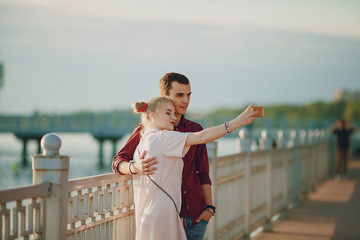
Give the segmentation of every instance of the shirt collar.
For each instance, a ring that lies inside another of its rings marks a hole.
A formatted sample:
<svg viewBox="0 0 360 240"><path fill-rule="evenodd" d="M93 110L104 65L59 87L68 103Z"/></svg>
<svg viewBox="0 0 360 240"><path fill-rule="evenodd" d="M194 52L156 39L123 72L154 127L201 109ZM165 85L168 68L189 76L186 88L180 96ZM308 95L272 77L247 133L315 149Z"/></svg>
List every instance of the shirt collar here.
<svg viewBox="0 0 360 240"><path fill-rule="evenodd" d="M183 127L183 128L187 128L187 119L183 116L185 115L182 115L180 120L178 126L175 126L174 129L176 130Z"/></svg>

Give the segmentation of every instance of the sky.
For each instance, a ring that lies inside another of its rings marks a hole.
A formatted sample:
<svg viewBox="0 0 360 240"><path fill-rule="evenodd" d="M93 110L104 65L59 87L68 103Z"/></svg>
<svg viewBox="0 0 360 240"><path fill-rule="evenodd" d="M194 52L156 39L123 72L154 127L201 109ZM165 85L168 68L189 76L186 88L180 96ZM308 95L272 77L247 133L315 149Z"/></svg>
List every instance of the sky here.
<svg viewBox="0 0 360 240"><path fill-rule="evenodd" d="M5 67L4 85L0 91L0 114L30 114L37 112L60 114L78 111L104 111L129 109L132 102L148 99L159 95L158 82L166 72L177 72L186 75L191 82L192 96L189 111L206 111L226 107L242 107L250 103L258 105L291 104L305 104L316 101L331 101L335 89L360 90L360 0L331 0L303 1L281 0L263 1L226 0L222 1L186 0L181 1L155 0L122 1L118 0L101 1L97 0L0 0L0 61Z"/></svg>

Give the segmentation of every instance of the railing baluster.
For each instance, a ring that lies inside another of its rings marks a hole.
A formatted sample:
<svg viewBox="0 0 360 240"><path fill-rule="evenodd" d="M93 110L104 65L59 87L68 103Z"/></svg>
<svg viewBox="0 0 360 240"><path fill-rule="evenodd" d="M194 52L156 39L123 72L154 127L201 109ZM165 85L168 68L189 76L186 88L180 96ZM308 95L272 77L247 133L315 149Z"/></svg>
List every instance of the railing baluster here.
<svg viewBox="0 0 360 240"><path fill-rule="evenodd" d="M22 204L22 201L20 200L21 201L17 201L17 207L19 211L19 237L25 235L26 219L26 206L25 208Z"/></svg>

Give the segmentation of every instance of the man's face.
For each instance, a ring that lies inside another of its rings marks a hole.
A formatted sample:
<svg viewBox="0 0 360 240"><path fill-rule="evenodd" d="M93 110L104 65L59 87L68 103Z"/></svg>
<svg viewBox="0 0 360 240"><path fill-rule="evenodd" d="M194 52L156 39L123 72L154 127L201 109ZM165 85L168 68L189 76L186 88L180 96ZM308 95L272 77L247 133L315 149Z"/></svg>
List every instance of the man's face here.
<svg viewBox="0 0 360 240"><path fill-rule="evenodd" d="M190 84L181 84L177 82L173 82L171 86L172 87L169 91L169 93L168 97L174 102L175 110L176 114L185 115L190 102L191 89Z"/></svg>
<svg viewBox="0 0 360 240"><path fill-rule="evenodd" d="M345 125L343 121L338 121L338 127L341 129L345 128Z"/></svg>

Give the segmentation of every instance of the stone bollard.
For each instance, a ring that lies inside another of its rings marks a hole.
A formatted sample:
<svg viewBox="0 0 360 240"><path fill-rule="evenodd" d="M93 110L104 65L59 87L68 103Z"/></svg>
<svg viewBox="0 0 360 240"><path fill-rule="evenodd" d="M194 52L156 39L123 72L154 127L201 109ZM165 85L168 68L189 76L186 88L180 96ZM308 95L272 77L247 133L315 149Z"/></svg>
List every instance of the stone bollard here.
<svg viewBox="0 0 360 240"><path fill-rule="evenodd" d="M272 148L272 142L270 134L268 130L262 130L261 133L261 138L259 140L259 146L260 150L267 151L271 150Z"/></svg>
<svg viewBox="0 0 360 240"><path fill-rule="evenodd" d="M307 134L306 130L302 129L300 132L299 141L301 145L307 145Z"/></svg>
<svg viewBox="0 0 360 240"><path fill-rule="evenodd" d="M297 147L300 143L299 135L297 130L293 129L290 132L290 141L288 143L287 147L289 148L293 148Z"/></svg>
<svg viewBox="0 0 360 240"><path fill-rule="evenodd" d="M66 239L67 219L67 201L68 197L67 188L68 182L69 160L68 156L59 156L59 150L61 146L61 140L55 133L50 133L43 136L41 140L41 146L43 150L43 154L32 156L33 176L33 185L49 182L52 184L51 194L47 197L46 202L45 218L46 222L44 232L44 239L61 240Z"/></svg>
<svg viewBox="0 0 360 240"><path fill-rule="evenodd" d="M319 129L315 129L314 132L314 142L317 142L315 143L320 142L321 139L320 134L320 130Z"/></svg>
<svg viewBox="0 0 360 240"><path fill-rule="evenodd" d="M314 142L314 131L313 130L309 130L307 134L307 144L310 145Z"/></svg>
<svg viewBox="0 0 360 240"><path fill-rule="evenodd" d="M251 150L251 141L252 143L250 131L246 128L243 128L239 130L239 133L240 139L237 140L237 144L239 152L244 152L249 153Z"/></svg>
<svg viewBox="0 0 360 240"><path fill-rule="evenodd" d="M285 149L287 146L287 139L285 135L285 131L282 130L278 130L277 135L276 144L277 148L281 149Z"/></svg>

